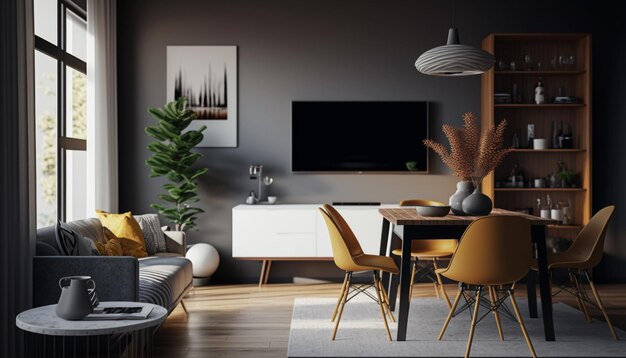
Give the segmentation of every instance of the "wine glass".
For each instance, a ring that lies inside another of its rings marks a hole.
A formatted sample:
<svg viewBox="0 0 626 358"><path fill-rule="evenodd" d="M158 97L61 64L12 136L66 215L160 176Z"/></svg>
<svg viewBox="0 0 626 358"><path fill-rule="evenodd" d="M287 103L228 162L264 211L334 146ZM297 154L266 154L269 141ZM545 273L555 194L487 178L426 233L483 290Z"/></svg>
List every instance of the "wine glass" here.
<svg viewBox="0 0 626 358"><path fill-rule="evenodd" d="M526 69L528 70L532 70L532 66L533 62L532 58L530 54L526 54L524 57L524 60L526 65Z"/></svg>

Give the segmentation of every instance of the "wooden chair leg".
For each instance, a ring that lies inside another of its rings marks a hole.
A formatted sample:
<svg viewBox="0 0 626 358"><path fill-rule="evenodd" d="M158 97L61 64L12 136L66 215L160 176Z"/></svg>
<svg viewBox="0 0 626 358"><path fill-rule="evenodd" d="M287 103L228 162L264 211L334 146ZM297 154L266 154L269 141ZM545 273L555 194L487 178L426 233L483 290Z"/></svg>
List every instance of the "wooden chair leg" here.
<svg viewBox="0 0 626 358"><path fill-rule="evenodd" d="M396 322L395 318L390 310L389 301L386 291L383 286L382 282L379 277L377 285L378 285L378 289L380 290L385 310L389 317L392 322ZM375 283L376 285L376 280Z"/></svg>
<svg viewBox="0 0 626 358"><path fill-rule="evenodd" d="M331 322L334 322L336 316L338 311L338 309L343 299L343 297L345 293L345 288L348 278L348 274L346 271L344 278L340 293L340 295L338 299L331 318Z"/></svg>
<svg viewBox="0 0 626 358"><path fill-rule="evenodd" d="M470 353L474 333L476 324L477 323L477 319L479 308L481 298L482 286L478 286L477 290L476 291L475 304L474 311L472 317L470 329L467 345L465 355L466 358L468 358Z"/></svg>
<svg viewBox="0 0 626 358"><path fill-rule="evenodd" d="M493 311L492 312L494 316L499 336L501 341L504 341L504 338L502 330L500 318L496 304L497 300L495 292L495 288L492 286L488 286L488 289L491 303Z"/></svg>
<svg viewBox="0 0 626 358"><path fill-rule="evenodd" d="M573 281L576 292L576 295L578 302L579 307L583 313L585 318L587 322L592 322L592 320L589 314L585 303L583 299L581 299L582 291L581 286L577 278L576 273L575 273L571 271L569 272L570 278Z"/></svg>
<svg viewBox="0 0 626 358"><path fill-rule="evenodd" d="M612 323L599 295L591 278L588 272L589 271L585 271L585 275L588 281L591 288L596 301L607 322L610 331L612 335L615 340L619 340L619 339L613 327Z"/></svg>
<svg viewBox="0 0 626 358"><path fill-rule="evenodd" d="M437 273L435 272L439 288L441 291L441 293L449 308L451 307L451 303L449 298L446 292L442 282L441 276ZM436 261L437 260L434 260L433 265L436 271L438 268Z"/></svg>
<svg viewBox="0 0 626 358"><path fill-rule="evenodd" d="M433 282L433 285L434 289L437 299L440 299L441 297L439 292L439 288L437 282ZM436 269L435 259L433 257L433 267Z"/></svg>
<svg viewBox="0 0 626 358"><path fill-rule="evenodd" d="M378 276L375 271L372 276L374 276L375 288L380 309L380 310L383 320L388 337L389 341L392 341L391 333L390 332L386 317L385 309L384 308L384 304L380 290L380 285L381 287Z"/></svg>
<svg viewBox="0 0 626 358"><path fill-rule="evenodd" d="M412 293L414 284L414 281L417 269L417 260L414 260L413 263L413 267L410 281L409 300L409 304L410 302L412 297Z"/></svg>
<svg viewBox="0 0 626 358"><path fill-rule="evenodd" d="M336 319L334 330L332 336L332 340L334 341L336 337L337 332L341 318L347 299L348 294L351 283L351 272L348 272L346 286L344 289L344 293L341 295L343 296L341 305L339 309L338 315Z"/></svg>
<svg viewBox="0 0 626 358"><path fill-rule="evenodd" d="M527 344L533 358L536 358L537 356L531 341L529 337L521 315L515 299L514 296L513 290L510 290L509 293L512 305L522 332Z"/></svg>
<svg viewBox="0 0 626 358"><path fill-rule="evenodd" d="M464 290L462 287L459 287L459 290L456 296L453 304L449 311L449 313L443 326L438 337L438 340L442 340L444 334L451 319L453 314L457 307Z"/></svg>

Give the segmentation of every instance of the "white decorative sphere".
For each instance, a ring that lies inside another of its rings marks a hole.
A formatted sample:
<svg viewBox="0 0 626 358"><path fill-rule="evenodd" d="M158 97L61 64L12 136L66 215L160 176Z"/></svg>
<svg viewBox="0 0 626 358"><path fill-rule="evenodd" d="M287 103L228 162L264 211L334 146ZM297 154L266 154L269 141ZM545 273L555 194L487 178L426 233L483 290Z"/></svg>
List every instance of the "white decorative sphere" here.
<svg viewBox="0 0 626 358"><path fill-rule="evenodd" d="M200 243L191 246L186 254L186 258L192 262L193 270L193 277L202 277L202 278L211 276L218 268L220 260L218 251L211 245L204 243Z"/></svg>

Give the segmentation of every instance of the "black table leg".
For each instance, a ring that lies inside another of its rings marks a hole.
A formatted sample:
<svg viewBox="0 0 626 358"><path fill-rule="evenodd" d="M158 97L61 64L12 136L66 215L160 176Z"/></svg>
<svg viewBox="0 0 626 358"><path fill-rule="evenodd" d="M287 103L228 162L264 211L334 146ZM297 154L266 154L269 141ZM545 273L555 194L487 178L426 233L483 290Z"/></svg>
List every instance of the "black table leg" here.
<svg viewBox="0 0 626 358"><path fill-rule="evenodd" d="M402 240L402 253L400 271L400 307L398 315L397 341L405 341L406 338L409 310L409 294L411 282L410 283L411 271L411 255L410 257L412 240L406 239L408 240Z"/></svg>
<svg viewBox="0 0 626 358"><path fill-rule="evenodd" d="M545 237L545 226L539 225L534 225L532 232L533 240L537 246L538 265L539 273L539 281L541 300L544 328L544 332L546 341L554 341L555 337L553 321L552 296L550 290L550 279L547 264L547 251Z"/></svg>
<svg viewBox="0 0 626 358"><path fill-rule="evenodd" d="M387 251L389 232L390 222L385 218L383 218L380 244L379 255L383 256L387 256ZM387 287L389 280L390 273L383 271L381 275L381 279L383 284L383 287Z"/></svg>
<svg viewBox="0 0 626 358"><path fill-rule="evenodd" d="M400 275L390 275L389 283L388 288L388 294L390 302L390 310L395 312L395 309L397 298L398 285L400 281ZM390 252L402 246L402 241L396 233L392 231L392 236L391 243ZM391 255L399 269L401 266L401 258L396 255Z"/></svg>
<svg viewBox="0 0 626 358"><path fill-rule="evenodd" d="M536 273L534 270L530 270L527 275L525 280L527 289L527 298L528 302L529 314L530 318L537 318L538 316L537 306L536 289Z"/></svg>

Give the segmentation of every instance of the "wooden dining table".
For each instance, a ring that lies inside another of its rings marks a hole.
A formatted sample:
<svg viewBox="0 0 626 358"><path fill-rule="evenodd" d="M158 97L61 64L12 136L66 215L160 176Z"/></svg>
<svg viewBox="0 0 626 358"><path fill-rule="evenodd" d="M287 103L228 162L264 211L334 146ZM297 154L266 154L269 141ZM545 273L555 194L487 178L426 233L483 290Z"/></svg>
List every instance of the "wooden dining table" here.
<svg viewBox="0 0 626 358"><path fill-rule="evenodd" d="M449 215L442 217L427 217L419 215L414 207L404 207L400 208L380 208L379 212L383 218L380 248L380 255L388 255L390 251L400 246L402 250L402 257L394 257L400 268L400 276L383 274L383 282L388 289L390 308L395 311L395 307L399 280L400 286L397 337L398 342L406 340L409 311L409 303L411 268L411 248L413 240L428 239L460 239L470 223L481 217L478 216L465 216ZM553 321L552 303L547 262L547 252L545 236L546 225L557 224L557 221L501 209L493 209L489 216L518 216L528 219L531 223L531 234L537 258L543 324L546 341L555 341ZM526 278L529 313L531 318L538 318L536 292L536 273L530 270ZM390 228L392 241L390 246L388 241Z"/></svg>

